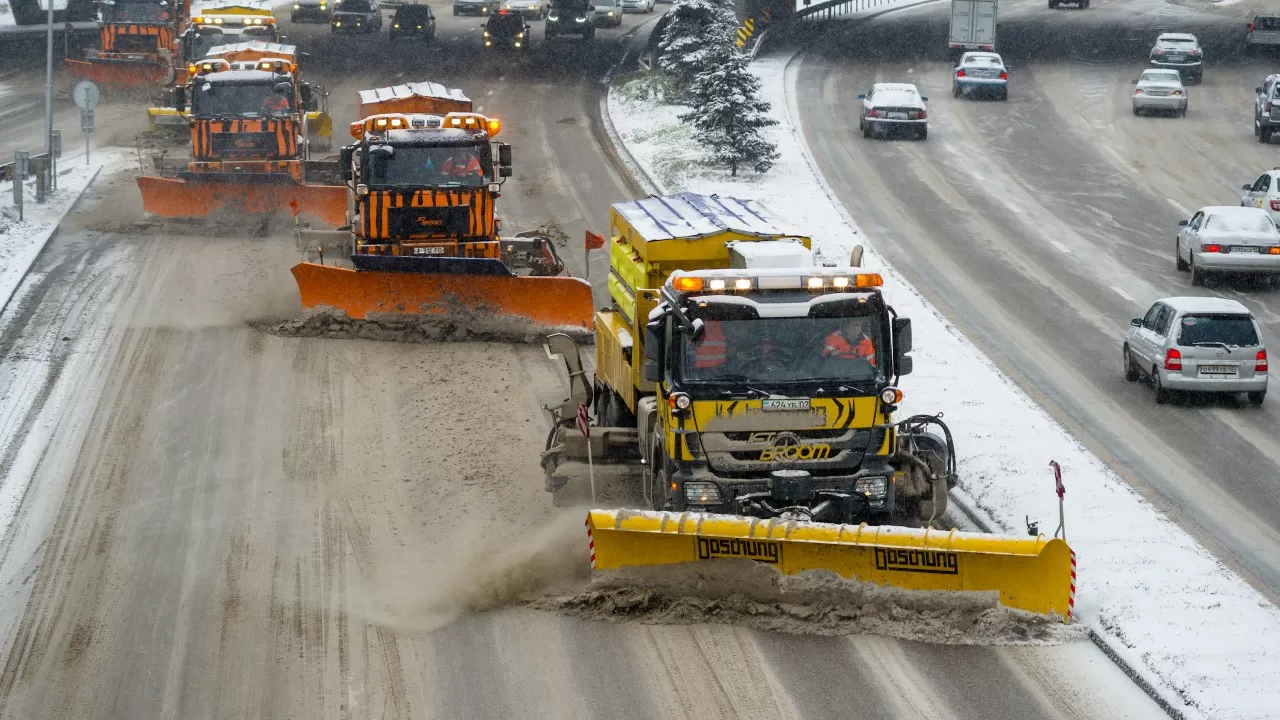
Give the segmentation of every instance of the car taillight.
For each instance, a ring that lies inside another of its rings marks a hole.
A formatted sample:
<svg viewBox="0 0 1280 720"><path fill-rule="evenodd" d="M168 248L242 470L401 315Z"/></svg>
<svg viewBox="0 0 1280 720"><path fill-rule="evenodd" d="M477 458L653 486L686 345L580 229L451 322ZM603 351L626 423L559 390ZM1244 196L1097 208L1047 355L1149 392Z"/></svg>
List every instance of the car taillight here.
<svg viewBox="0 0 1280 720"><path fill-rule="evenodd" d="M1188 55L1191 56L1199 56L1201 52L1200 50L1194 49L1188 51Z"/></svg>
<svg viewBox="0 0 1280 720"><path fill-rule="evenodd" d="M927 119L927 111L923 110L919 110L917 111L911 111L908 116L912 119Z"/></svg>
<svg viewBox="0 0 1280 720"><path fill-rule="evenodd" d="M1143 90L1139 88L1135 90L1135 95L1140 95L1145 94Z"/></svg>
<svg viewBox="0 0 1280 720"><path fill-rule="evenodd" d="M1182 370L1182 361L1180 351L1176 349L1169 349L1166 354L1163 366L1164 370Z"/></svg>
<svg viewBox="0 0 1280 720"><path fill-rule="evenodd" d="M1255 24L1256 23L1252 22L1249 25L1248 32L1252 33L1253 32L1255 31Z"/></svg>
<svg viewBox="0 0 1280 720"><path fill-rule="evenodd" d="M1222 246L1218 244L1202 244L1201 247L1201 251L1207 253L1218 253L1222 252Z"/></svg>
<svg viewBox="0 0 1280 720"><path fill-rule="evenodd" d="M868 110L867 116L870 118L878 118L880 115L879 111L875 109Z"/></svg>
<svg viewBox="0 0 1280 720"><path fill-rule="evenodd" d="M1006 71L1002 71L999 76L1001 80L1006 80L1008 79L1008 75Z"/></svg>
<svg viewBox="0 0 1280 720"><path fill-rule="evenodd" d="M1272 211L1280 212L1280 200L1274 199L1270 201L1270 207Z"/></svg>
<svg viewBox="0 0 1280 720"><path fill-rule="evenodd" d="M966 77L966 72L962 69L961 69L957 71L957 77Z"/></svg>
<svg viewBox="0 0 1280 720"><path fill-rule="evenodd" d="M986 51L994 51L994 50L993 46L988 45L986 46L981 46L981 50Z"/></svg>
<svg viewBox="0 0 1280 720"><path fill-rule="evenodd" d="M1266 373L1269 369L1268 364L1267 351L1263 349L1258 351L1256 357L1255 372Z"/></svg>
<svg viewBox="0 0 1280 720"><path fill-rule="evenodd" d="M1275 246L1277 247L1272 247L1268 248L1268 254L1275 255L1280 255L1280 246Z"/></svg>

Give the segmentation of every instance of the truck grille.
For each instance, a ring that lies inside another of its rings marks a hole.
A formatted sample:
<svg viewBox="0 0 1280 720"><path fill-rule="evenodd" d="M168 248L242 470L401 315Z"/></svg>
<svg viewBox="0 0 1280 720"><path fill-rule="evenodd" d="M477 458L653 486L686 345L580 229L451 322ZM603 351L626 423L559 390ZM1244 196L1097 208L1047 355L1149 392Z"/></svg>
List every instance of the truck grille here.
<svg viewBox="0 0 1280 720"><path fill-rule="evenodd" d="M806 470L818 476L851 474L860 467L869 446L878 446L884 434L880 429L830 429L775 432L700 433L700 440L709 465L717 473L733 476L766 476L770 471L785 468Z"/></svg>
<svg viewBox="0 0 1280 720"><path fill-rule="evenodd" d="M270 132L238 132L234 133L211 133L211 147L214 154L220 157L255 157L274 156L276 148L275 134Z"/></svg>

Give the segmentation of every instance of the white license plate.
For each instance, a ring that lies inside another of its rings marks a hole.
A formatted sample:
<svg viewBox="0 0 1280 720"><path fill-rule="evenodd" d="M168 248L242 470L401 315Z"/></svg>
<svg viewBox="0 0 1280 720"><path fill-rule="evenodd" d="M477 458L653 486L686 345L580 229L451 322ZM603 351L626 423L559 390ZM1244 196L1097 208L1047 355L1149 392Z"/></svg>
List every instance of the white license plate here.
<svg viewBox="0 0 1280 720"><path fill-rule="evenodd" d="M907 119L907 113L903 112L891 112L887 114L890 119Z"/></svg>
<svg viewBox="0 0 1280 720"><path fill-rule="evenodd" d="M1232 246L1230 253L1252 253L1256 254L1258 251L1258 247L1248 246Z"/></svg>
<svg viewBox="0 0 1280 720"><path fill-rule="evenodd" d="M1166 57L1168 62L1182 62L1186 59L1184 56L1170 55Z"/></svg>
<svg viewBox="0 0 1280 720"><path fill-rule="evenodd" d="M440 246L433 246L429 247L416 247L413 249L415 255L441 255L445 254L445 248Z"/></svg>
<svg viewBox="0 0 1280 720"><path fill-rule="evenodd" d="M1203 375L1207 374L1212 375L1237 375L1237 368L1234 366L1208 365L1201 365L1198 372Z"/></svg>
<svg viewBox="0 0 1280 720"><path fill-rule="evenodd" d="M810 409L810 399L805 398L787 399L768 399L762 400L762 410L767 411L802 411Z"/></svg>

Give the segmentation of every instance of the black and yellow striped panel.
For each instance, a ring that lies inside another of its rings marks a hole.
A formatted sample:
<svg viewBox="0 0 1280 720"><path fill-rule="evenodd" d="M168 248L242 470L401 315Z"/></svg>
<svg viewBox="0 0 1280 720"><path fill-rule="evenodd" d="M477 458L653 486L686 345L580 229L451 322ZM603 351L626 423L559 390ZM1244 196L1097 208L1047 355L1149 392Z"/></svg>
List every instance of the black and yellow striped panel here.
<svg viewBox="0 0 1280 720"><path fill-rule="evenodd" d="M487 240L496 236L494 204L494 199L486 188L458 188L452 189L397 191L371 191L362 201L362 223L359 231L362 237L371 240L395 239L389 212L395 208L468 207L470 219L467 233L461 240ZM431 232L406 236L427 238L432 237Z"/></svg>
<svg viewBox="0 0 1280 720"><path fill-rule="evenodd" d="M299 121L295 119L259 119L209 120L197 119L192 128L192 158L198 161L220 160L235 157L263 160L289 160L298 158Z"/></svg>

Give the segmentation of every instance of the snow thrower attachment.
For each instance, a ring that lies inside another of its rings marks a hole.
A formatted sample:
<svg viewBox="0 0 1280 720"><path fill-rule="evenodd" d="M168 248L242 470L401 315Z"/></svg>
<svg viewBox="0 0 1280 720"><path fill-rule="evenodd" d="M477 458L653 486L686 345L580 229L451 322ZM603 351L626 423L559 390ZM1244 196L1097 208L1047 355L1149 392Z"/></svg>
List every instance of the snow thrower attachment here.
<svg viewBox="0 0 1280 720"><path fill-rule="evenodd" d="M548 329L583 335L590 333L593 309L590 285L566 275L551 232L541 229L500 237L496 206L502 184L512 174L511 147L491 140L501 131L501 121L471 111L471 101L459 90L426 82L360 92L360 108L377 112L350 125L355 143L341 149L337 171L349 190L347 227L335 232L298 232L305 262L293 267L304 309L327 309L356 320L379 320L394 316L429 315L471 326L477 321L498 320L500 329L531 337Z"/></svg>
<svg viewBox="0 0 1280 720"><path fill-rule="evenodd" d="M1065 622L1072 618L1075 594L1075 555L1065 541L1057 538L1004 536L886 526L844 525L756 519L712 514L614 510L591 510L586 521L592 569L597 572L652 566L743 560L765 564L788 576L813 571L830 571L848 580L911 591L966 593L995 593L1004 607L1060 618Z"/></svg>

